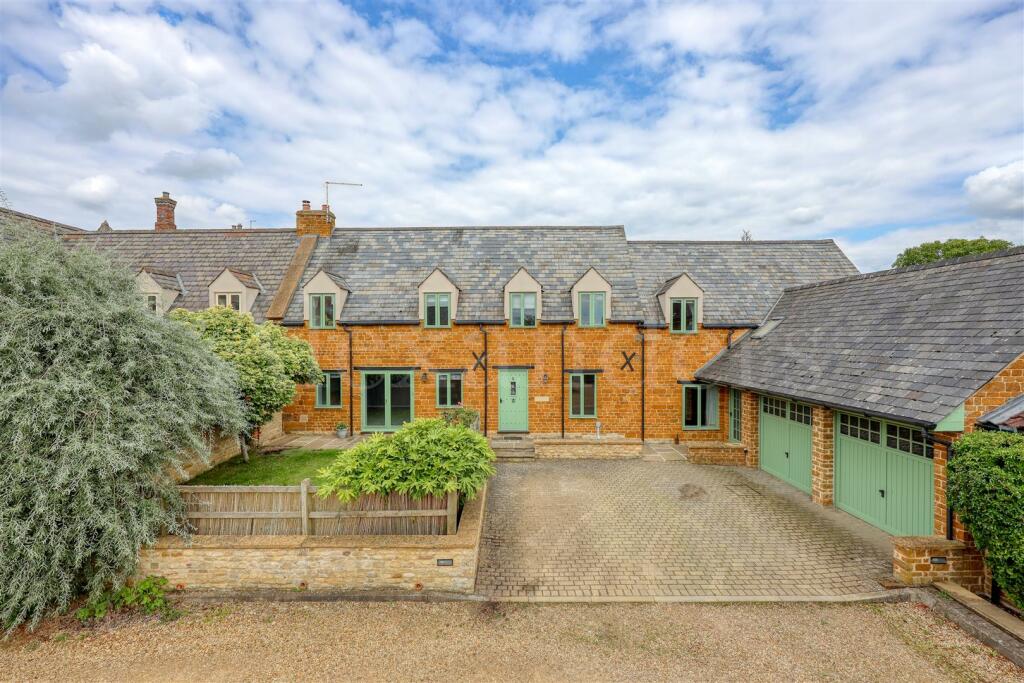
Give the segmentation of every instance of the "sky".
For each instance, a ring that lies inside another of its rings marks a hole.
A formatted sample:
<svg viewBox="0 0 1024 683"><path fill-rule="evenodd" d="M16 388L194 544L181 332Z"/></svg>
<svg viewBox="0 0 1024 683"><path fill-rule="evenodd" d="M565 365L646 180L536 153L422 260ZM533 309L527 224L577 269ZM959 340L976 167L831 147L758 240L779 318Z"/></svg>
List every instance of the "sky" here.
<svg viewBox="0 0 1024 683"><path fill-rule="evenodd" d="M692 3L305 2L163 1L82 2L3 0L0 11L0 185L11 208L93 230L106 218L115 229L152 227L155 196L166 190L177 200L178 227L290 227L302 200L323 204L325 180L363 183L363 187L332 187L331 204L341 226L438 225L623 225L632 239L738 239L745 229L756 239L835 239L863 271L887 268L900 250L925 240L983 236L1024 243L1024 2L738 2Z"/></svg>

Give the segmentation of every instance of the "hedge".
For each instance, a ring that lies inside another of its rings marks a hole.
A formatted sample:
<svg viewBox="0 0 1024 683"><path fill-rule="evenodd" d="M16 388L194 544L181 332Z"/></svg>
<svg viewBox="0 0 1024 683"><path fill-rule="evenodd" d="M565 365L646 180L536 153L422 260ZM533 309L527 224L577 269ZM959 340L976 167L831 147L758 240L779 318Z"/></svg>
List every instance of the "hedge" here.
<svg viewBox="0 0 1024 683"><path fill-rule="evenodd" d="M1017 605L1024 605L1024 435L1005 432L973 432L954 443L954 454L949 463L948 486L949 503L972 535L977 546L982 551L996 581Z"/></svg>

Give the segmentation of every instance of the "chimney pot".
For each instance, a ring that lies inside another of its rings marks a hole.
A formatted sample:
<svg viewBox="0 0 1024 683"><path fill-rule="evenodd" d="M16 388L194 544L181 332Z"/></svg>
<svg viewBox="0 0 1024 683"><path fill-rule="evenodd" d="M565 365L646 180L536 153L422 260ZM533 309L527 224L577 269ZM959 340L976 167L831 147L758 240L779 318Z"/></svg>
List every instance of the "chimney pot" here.
<svg viewBox="0 0 1024 683"><path fill-rule="evenodd" d="M324 212L328 211L329 207L329 205L328 204L324 204L322 205L322 209Z"/></svg>
<svg viewBox="0 0 1024 683"><path fill-rule="evenodd" d="M302 210L309 210L311 209L311 205L309 200L302 200Z"/></svg>
<svg viewBox="0 0 1024 683"><path fill-rule="evenodd" d="M155 231L171 231L176 230L175 217L175 207L177 202L171 198L169 192L164 191L160 197L155 198L156 210L156 220L154 225Z"/></svg>

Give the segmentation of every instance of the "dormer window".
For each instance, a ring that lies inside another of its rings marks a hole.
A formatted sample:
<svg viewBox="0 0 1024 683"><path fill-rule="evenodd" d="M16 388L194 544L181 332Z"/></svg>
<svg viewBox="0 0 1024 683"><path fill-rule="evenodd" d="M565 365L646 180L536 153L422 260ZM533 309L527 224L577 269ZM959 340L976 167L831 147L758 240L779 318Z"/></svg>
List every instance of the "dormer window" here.
<svg viewBox="0 0 1024 683"><path fill-rule="evenodd" d="M579 297L579 325L582 327L603 327L605 324L605 292L580 292Z"/></svg>
<svg viewBox="0 0 1024 683"><path fill-rule="evenodd" d="M333 329L335 325L336 295L332 293L318 293L309 295L309 309L310 313L309 322L310 329Z"/></svg>
<svg viewBox="0 0 1024 683"><path fill-rule="evenodd" d="M451 297L450 293L433 292L424 294L424 326L428 328L446 328L451 326Z"/></svg>
<svg viewBox="0 0 1024 683"><path fill-rule="evenodd" d="M534 292L515 292L510 294L510 316L509 321L511 327L516 327L531 328L536 326L537 322L537 294Z"/></svg>
<svg viewBox="0 0 1024 683"><path fill-rule="evenodd" d="M216 306L228 307L236 311L241 311L241 293L216 293Z"/></svg>
<svg viewBox="0 0 1024 683"><path fill-rule="evenodd" d="M672 298L670 302L671 308L670 330L674 333L693 333L697 332L697 314L698 306L696 298Z"/></svg>

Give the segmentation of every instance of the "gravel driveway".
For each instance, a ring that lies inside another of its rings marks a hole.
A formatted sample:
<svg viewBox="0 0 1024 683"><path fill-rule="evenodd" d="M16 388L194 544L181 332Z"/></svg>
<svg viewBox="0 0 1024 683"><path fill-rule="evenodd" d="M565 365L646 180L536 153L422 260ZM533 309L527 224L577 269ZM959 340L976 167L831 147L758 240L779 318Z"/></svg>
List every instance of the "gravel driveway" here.
<svg viewBox="0 0 1024 683"><path fill-rule="evenodd" d="M867 681L1024 680L1024 672L922 606L910 604L611 604L437 603L229 603L188 607L185 617L165 625L152 619L87 630L57 631L0 644L0 680L220 681L225 680L680 680L862 680Z"/></svg>

